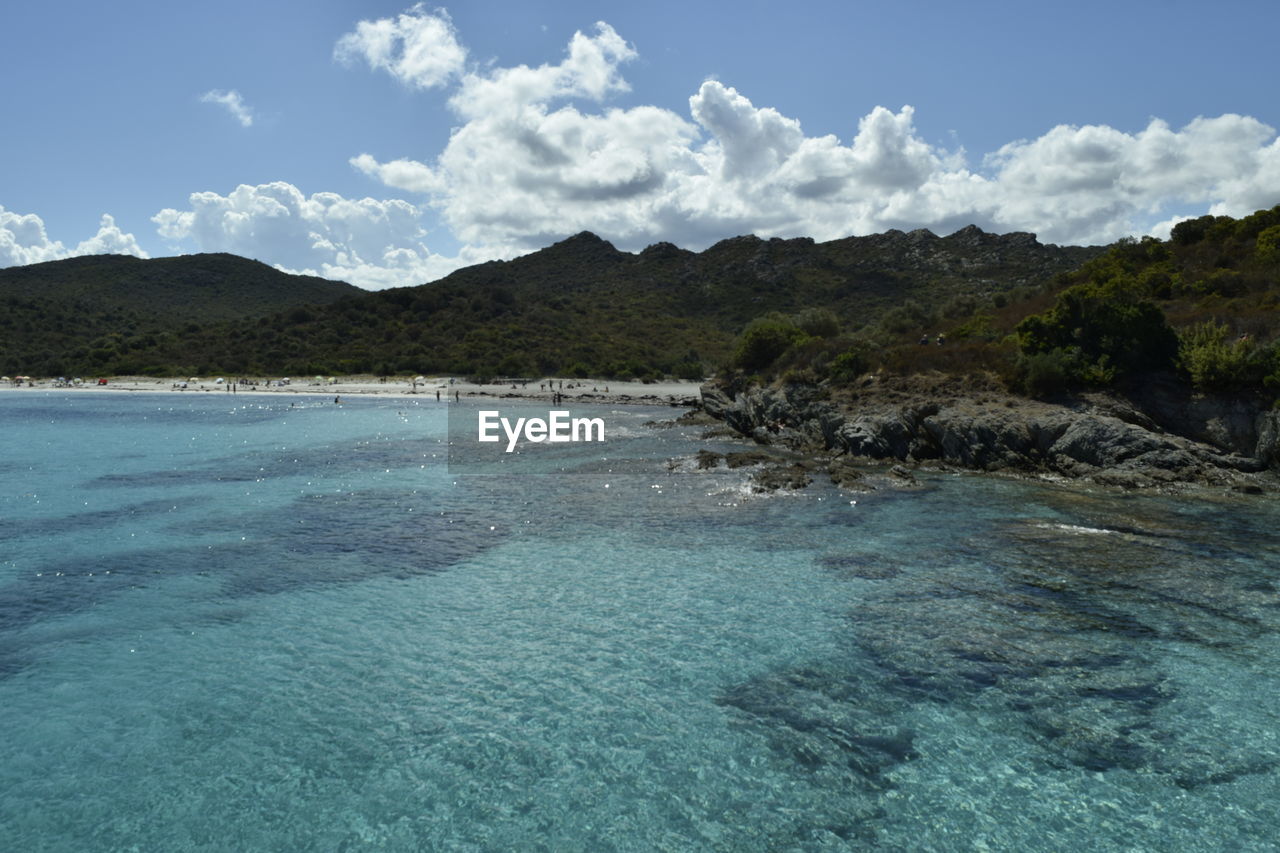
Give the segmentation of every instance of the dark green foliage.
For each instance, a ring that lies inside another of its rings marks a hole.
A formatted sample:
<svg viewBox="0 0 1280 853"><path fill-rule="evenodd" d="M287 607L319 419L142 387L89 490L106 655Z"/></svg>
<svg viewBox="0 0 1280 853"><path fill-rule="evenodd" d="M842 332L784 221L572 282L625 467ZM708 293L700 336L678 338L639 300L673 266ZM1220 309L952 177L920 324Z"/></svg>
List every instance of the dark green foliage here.
<svg viewBox="0 0 1280 853"><path fill-rule="evenodd" d="M477 375L569 373L605 378L668 375L698 378L733 356L737 333L754 318L776 310L809 337L833 341L842 327L867 326L908 297L923 305L988 288L978 276L1012 282L1038 282L1098 253L1096 249L1045 247L1023 237L1007 238L971 230L957 238L895 232L833 241L733 238L697 254L662 243L634 256L586 232L514 261L479 264L427 285L369 293L338 283L288 276L246 259L208 255L146 261L110 256L0 271L0 372L47 375L53 368L90 375L131 371L170 375L231 372L253 375L358 372ZM822 346L815 357L826 360L838 353Z"/></svg>
<svg viewBox="0 0 1280 853"><path fill-rule="evenodd" d="M882 317L879 324L882 329L891 334L904 334L930 330L937 325L939 318L937 311L913 299L908 299L900 305L886 312Z"/></svg>
<svg viewBox="0 0 1280 853"><path fill-rule="evenodd" d="M747 326L738 342L733 358L733 367L749 372L757 372L767 368L795 343L804 337L804 332L788 318L777 316L770 316L757 319Z"/></svg>
<svg viewBox="0 0 1280 853"><path fill-rule="evenodd" d="M850 383L868 371L870 367L870 361L868 349L864 346L854 346L841 353L831 360L827 369L827 375L831 381L840 384Z"/></svg>
<svg viewBox="0 0 1280 853"><path fill-rule="evenodd" d="M1084 385L1101 385L1177 366L1193 387L1200 391L1239 394L1271 394L1280 384L1280 297L1274 253L1280 243L1280 210L1280 206L1238 220L1212 215L1178 224L1167 244L1150 238L1121 241L1058 282L1065 288L1056 295L1054 304L1013 323L1020 351L1009 374L1015 386L1038 395ZM982 318L981 311L955 329L960 334Z"/></svg>
<svg viewBox="0 0 1280 853"><path fill-rule="evenodd" d="M1015 386L1021 391L1031 396L1039 397L1050 396L1067 390L1078 383L1077 377L1080 372L1079 355L1065 349L1054 349L1046 352L1019 354L1014 367Z"/></svg>
<svg viewBox="0 0 1280 853"><path fill-rule="evenodd" d="M970 339L989 341L994 341L1000 336L994 325L994 315L984 312L978 312L967 318L949 332L948 337L954 341Z"/></svg>
<svg viewBox="0 0 1280 853"><path fill-rule="evenodd" d="M1195 219L1186 220L1175 225L1171 232L1170 238L1171 242L1178 246L1189 246L1204 240L1214 226L1221 221L1229 220L1229 217L1218 217L1206 215Z"/></svg>
<svg viewBox="0 0 1280 853"><path fill-rule="evenodd" d="M805 334L809 336L827 338L836 336L840 330L840 321L834 312L828 308L822 307L805 309L794 316L794 324Z"/></svg>
<svg viewBox="0 0 1280 853"><path fill-rule="evenodd" d="M1078 353L1082 373L1090 365L1103 370L1113 369L1126 374L1171 367L1177 351L1177 339L1160 308L1150 301L1133 297L1132 293L1121 288L1078 285L1061 293L1051 311L1025 318L1017 327L1020 347L1025 354L1047 353L1056 350L1070 350Z"/></svg>
<svg viewBox="0 0 1280 853"><path fill-rule="evenodd" d="M1280 225L1273 225L1259 232L1255 241L1257 259L1264 264L1280 264Z"/></svg>
<svg viewBox="0 0 1280 853"><path fill-rule="evenodd" d="M96 312L115 313L121 317L148 316L189 320L196 316L202 321L258 317L305 304L326 304L364 293L352 285L316 277L285 274L260 262L218 252L148 260L122 255L85 256L0 270L0 303L7 297L39 300L52 306L79 306Z"/></svg>

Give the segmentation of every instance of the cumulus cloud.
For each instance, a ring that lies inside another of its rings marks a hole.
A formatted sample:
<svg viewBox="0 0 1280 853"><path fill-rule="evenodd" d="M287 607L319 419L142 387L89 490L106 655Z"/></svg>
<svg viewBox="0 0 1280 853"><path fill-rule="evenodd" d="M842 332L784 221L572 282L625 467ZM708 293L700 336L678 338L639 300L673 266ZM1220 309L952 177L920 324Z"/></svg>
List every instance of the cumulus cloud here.
<svg viewBox="0 0 1280 853"><path fill-rule="evenodd" d="M461 72L466 61L466 50L459 42L452 21L445 10L429 11L423 3L394 18L358 22L356 30L341 37L335 46L334 55L337 60L349 65L364 60L372 70L383 70L410 87L428 89L444 85Z"/></svg>
<svg viewBox="0 0 1280 853"><path fill-rule="evenodd" d="M404 157L383 163L367 153L350 158L354 168L394 189L423 194L462 242L500 254L524 252L585 228L632 250L662 239L697 249L723 237L750 231L764 236L809 235L821 240L898 228L927 227L944 234L971 222L992 230L1029 230L1054 243L1098 243L1172 224L1171 213L1189 206L1237 215L1280 202L1280 145L1274 129L1248 116L1230 115L1197 119L1178 130L1157 119L1135 134L1104 126L1058 126L1036 139L1014 141L971 164L963 151L946 150L922 140L909 105L895 111L879 105L858 119L851 139L805 135L800 123L716 80L705 81L690 99L688 115L653 106L610 108L606 100L628 88L620 68L638 55L608 24L598 23L590 34L575 33L558 64L460 69L466 50L457 48L450 107L461 121L443 150L421 161ZM418 6L398 18L394 26L408 29L444 20ZM375 65L403 78L393 62ZM457 34L447 26L448 43L457 46Z"/></svg>
<svg viewBox="0 0 1280 853"><path fill-rule="evenodd" d="M185 210L165 209L153 218L162 236L181 244L261 258L285 270L318 274L374 288L433 280L462 265L523 254L581 230L591 230L631 251L664 239L696 250L737 233L829 239L899 228L947 233L971 223L992 231L1033 231L1048 243L1104 243L1129 234L1166 232L1189 210L1240 215L1280 202L1280 144L1274 129L1252 117L1231 114L1199 118L1178 129L1156 118L1135 133L1099 125L1053 127L1037 138L1013 141L977 159L924 141L911 105L850 114L848 137L807 135L799 121L715 79L702 82L681 111L646 105L615 107L608 101L629 89L622 71L639 54L605 22L573 35L559 60L535 66L473 65L448 14L420 4L395 17L360 22L334 45L335 59L381 71L413 89L445 89L457 123L443 149L383 161L366 152L349 158L351 167L387 188L414 195L417 202L347 198L331 193L307 195L288 183L242 185L229 194L195 192ZM46 237L30 237L31 223L13 221L0 251L27 256L53 251ZM425 241L424 213L437 215L464 248L450 258L430 251ZM105 220L99 239L127 244L131 235L114 235Z"/></svg>
<svg viewBox="0 0 1280 853"><path fill-rule="evenodd" d="M587 36L578 31L571 39L565 59L554 65L544 64L534 69L524 65L466 73L450 103L461 116L473 120L492 117L511 118L529 109L537 109L556 99L579 97L599 101L612 94L627 91L629 87L618 71L618 64L635 58L637 54L608 24L597 22L595 36Z"/></svg>
<svg viewBox="0 0 1280 853"><path fill-rule="evenodd" d="M243 127L250 127L253 123L252 111L244 102L240 93L235 90L211 90L200 97L201 102L218 104L226 109L232 117L236 119Z"/></svg>
<svg viewBox="0 0 1280 853"><path fill-rule="evenodd" d="M1251 117L1228 114L1213 118L1197 118L1178 131L1157 119L1135 135L1104 126L1055 127L1039 139L1010 143L988 157L986 163L993 168L999 222L1026 223L1026 230L1041 230L1069 242L1105 241L1144 230L1142 222L1172 205L1191 204L1238 215L1280 202L1280 171L1267 172L1276 166L1275 130Z"/></svg>
<svg viewBox="0 0 1280 853"><path fill-rule="evenodd" d="M98 254L128 254L146 258L148 254L141 249L133 235L122 231L110 215L102 215L97 233L69 250L61 241L53 240L48 236L43 220L35 214L16 214L0 206L0 267L23 265L61 259L74 256Z"/></svg>
<svg viewBox="0 0 1280 853"><path fill-rule="evenodd" d="M200 251L221 251L264 260L283 270L344 280L371 289L419 283L441 277L461 265L485 259L469 254L450 259L428 251L419 208L403 200L348 199L333 193L320 192L307 196L290 183L275 182L255 186L241 185L226 196L211 191L190 194L188 210L164 209L152 217L161 236L174 241L194 244Z"/></svg>

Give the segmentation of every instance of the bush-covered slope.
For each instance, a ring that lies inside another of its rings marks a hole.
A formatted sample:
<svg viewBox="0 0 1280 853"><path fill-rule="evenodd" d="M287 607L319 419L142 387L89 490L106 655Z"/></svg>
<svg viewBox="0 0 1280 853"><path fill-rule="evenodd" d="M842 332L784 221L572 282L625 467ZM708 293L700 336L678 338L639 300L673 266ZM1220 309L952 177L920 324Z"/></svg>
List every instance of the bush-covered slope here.
<svg viewBox="0 0 1280 853"><path fill-rule="evenodd" d="M88 256L0 270L0 369L8 374L23 373L46 375L139 372L152 367L151 354L168 345L176 346L194 331L211 322L235 323L313 303L329 303L364 291L345 283L283 273L259 262L227 254L202 254L149 260L117 255Z"/></svg>
<svg viewBox="0 0 1280 853"><path fill-rule="evenodd" d="M944 238L922 231L898 232L819 243L806 239L732 238L697 254L663 243L629 255L588 232L511 261L478 264L430 284L371 293L356 292L323 305L303 305L324 301L303 293L274 313L246 312L231 318L212 309L146 313L147 303L168 304L131 270L150 262L85 259L82 265L100 277L96 292L113 295L91 304L92 288L50 281L45 292L63 294L56 298L8 296L0 283L0 371L33 373L370 373L443 372L472 375L529 375L552 372L571 375L644 376L662 373L699 378L731 355L735 336L758 315L820 307L834 314L843 328L858 329L923 303L967 306L1040 284L1098 254L1099 249L1042 246L1029 234L991 235L971 227ZM148 297L122 301L113 294L145 292Z"/></svg>
<svg viewBox="0 0 1280 853"><path fill-rule="evenodd" d="M781 314L758 318L737 342L733 363L739 370L770 375L791 371L794 378L844 382L873 367L897 373L939 371L956 374L994 370L1013 389L1036 394L1137 383L1154 374L1175 374L1193 389L1273 399L1280 391L1280 210L1279 206L1239 219L1208 216L1178 224L1166 242L1152 238L1122 240L1072 271L1053 275L1042 284L980 294L953 286L936 289L933 300L906 300L856 332L826 336L805 332L802 316ZM759 342L767 333L775 343L767 358L760 355Z"/></svg>

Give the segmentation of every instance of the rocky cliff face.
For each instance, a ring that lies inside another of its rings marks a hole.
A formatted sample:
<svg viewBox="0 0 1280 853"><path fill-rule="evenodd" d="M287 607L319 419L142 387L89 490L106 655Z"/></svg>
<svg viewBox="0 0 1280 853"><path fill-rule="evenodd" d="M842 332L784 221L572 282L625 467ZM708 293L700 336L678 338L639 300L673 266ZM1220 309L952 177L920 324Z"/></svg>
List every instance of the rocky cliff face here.
<svg viewBox="0 0 1280 853"><path fill-rule="evenodd" d="M964 387L956 379L870 380L846 399L823 400L812 387L751 388L735 393L714 385L703 386L703 409L760 443L777 443L844 456L955 466L968 469L1061 477L1127 488L1151 488L1193 483L1254 492L1274 489L1280 481L1280 413L1239 401L1180 396L1169 387L1152 386L1134 401L1095 394L1058 404L1015 398L993 387Z"/></svg>

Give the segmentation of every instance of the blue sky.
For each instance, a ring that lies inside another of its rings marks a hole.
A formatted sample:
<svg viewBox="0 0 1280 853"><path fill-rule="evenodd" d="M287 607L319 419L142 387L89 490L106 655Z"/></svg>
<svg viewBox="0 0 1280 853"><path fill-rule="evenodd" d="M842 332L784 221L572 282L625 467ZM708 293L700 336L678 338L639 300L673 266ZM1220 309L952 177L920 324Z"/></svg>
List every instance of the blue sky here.
<svg viewBox="0 0 1280 853"><path fill-rule="evenodd" d="M1238 215L1280 203L1280 100L1275 93L1280 5L1271 2L951 3L897 2L462 2L443 5L371 2L124 3L9 4L0 33L0 68L6 81L5 132L0 133L0 266L110 250L156 256L198 251L228 251L374 288L423 282L467 263L517 255L587 228L632 251L662 239L695 249L738 233L832 238L898 227L949 232L970 222L995 231L1034 230L1045 242L1086 243L1166 230L1177 218L1209 212Z"/></svg>

